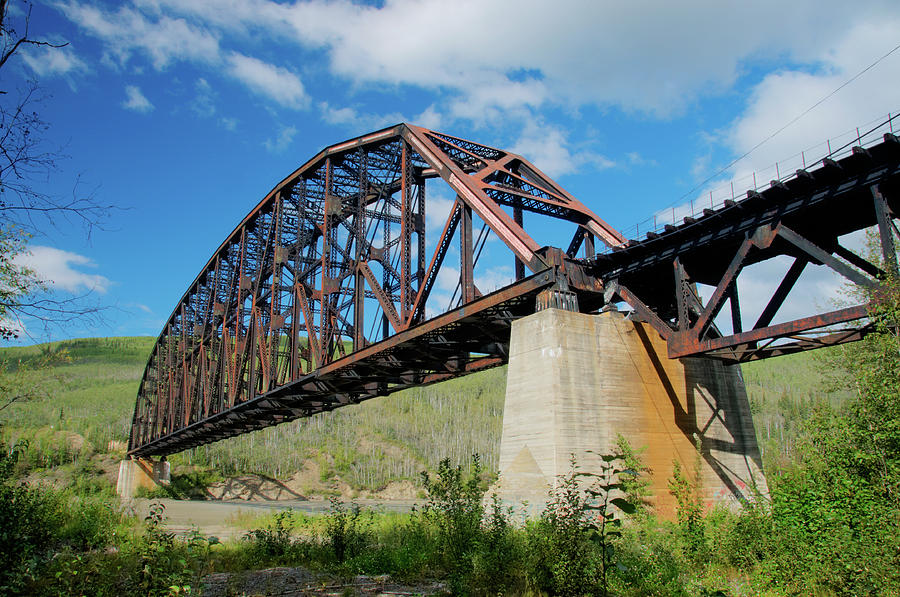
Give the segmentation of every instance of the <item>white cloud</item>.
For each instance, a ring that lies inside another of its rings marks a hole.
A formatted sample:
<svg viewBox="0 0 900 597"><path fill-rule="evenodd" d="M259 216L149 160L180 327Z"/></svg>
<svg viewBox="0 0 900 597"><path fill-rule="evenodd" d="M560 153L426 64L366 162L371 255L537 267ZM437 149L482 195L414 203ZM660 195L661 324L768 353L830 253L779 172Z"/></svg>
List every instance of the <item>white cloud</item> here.
<svg viewBox="0 0 900 597"><path fill-rule="evenodd" d="M55 287L72 293L87 292L96 292L104 294L111 284L110 280L101 275L86 273L75 268L82 267L96 267L95 263L87 257L71 252L45 246L31 246L27 252L15 257L15 263L31 268L39 278Z"/></svg>
<svg viewBox="0 0 900 597"><path fill-rule="evenodd" d="M454 262L451 255L448 254L445 258L444 262L438 273L436 285L438 289L451 293L458 288L460 280L460 269L449 264ZM456 261L459 261L459 255L456 251Z"/></svg>
<svg viewBox="0 0 900 597"><path fill-rule="evenodd" d="M71 47L53 48L43 46L38 48L32 47L22 53L22 58L26 65L38 76L62 75L86 72L90 69L85 62L75 54Z"/></svg>
<svg viewBox="0 0 900 597"><path fill-rule="evenodd" d="M511 12L506 2L460 1L450 11L441 0L388 0L378 7L347 2L322 0L275 7L270 3L255 2L270 9L257 14L280 30L286 21L300 43L327 51L333 72L358 82L383 82L456 90L464 101L458 108L471 104L476 115L488 104L505 110L513 106L536 106L548 101L574 104L616 105L661 116L676 113L699 94L725 90L736 80L746 59L787 55L799 59L815 56L847 26L870 17L873 12L889 13L892 8L889 2L874 2L862 7L855 4L801 0L787 4L773 0L741 4L701 1L682 3L616 3L576 0L557 2L552 11L540 0L521 0ZM763 15L779 15L758 27L743 27L744 23L760 22ZM809 18L816 13L828 18Z"/></svg>
<svg viewBox="0 0 900 597"><path fill-rule="evenodd" d="M81 3L70 2L57 4L58 8L72 21L88 32L106 42L109 59L124 66L135 52L146 54L156 70L163 70L172 62L178 60L213 62L217 60L219 53L218 38L206 29L192 25L183 19L174 19L164 15L154 19L129 6L121 6L114 12Z"/></svg>
<svg viewBox="0 0 900 597"><path fill-rule="evenodd" d="M455 197L448 197L443 194L447 189L442 180L441 183L428 186L426 192L426 231L439 234L443 228L450 213L454 206L456 201Z"/></svg>
<svg viewBox="0 0 900 597"><path fill-rule="evenodd" d="M123 108L141 113L147 113L154 110L153 104L144 96L139 87L131 85L125 86L126 100L121 104Z"/></svg>
<svg viewBox="0 0 900 597"><path fill-rule="evenodd" d="M205 78L199 78L195 84L195 97L191 105L192 111L199 116L204 117L212 117L216 112L216 103L217 94Z"/></svg>
<svg viewBox="0 0 900 597"><path fill-rule="evenodd" d="M298 131L294 126L282 128L276 137L268 139L263 144L270 153L282 153L289 147L294 137Z"/></svg>
<svg viewBox="0 0 900 597"><path fill-rule="evenodd" d="M448 106L452 115L477 121L491 115L548 104L612 106L662 117L680 113L696 97L728 91L750 62L776 58L814 65L835 48L833 42L858 24L897 14L891 0L874 0L862 4L830 0L796 0L790 3L768 0L741 4L699 0L685 2L617 3L582 0L559 0L550 11L542 0L519 0L514 11L503 1L460 0L450 10L442 0L388 0L375 6L343 0L276 2L272 0L196 0L188 3L175 0L137 0L134 8L124 7L114 14L67 5L68 15L111 39L118 39L110 24L139 30L148 19L141 11L156 16L158 25L174 31L177 23L203 31L213 40L224 32L245 35L252 31L265 31L268 36L325 53L332 73L357 83L404 85L451 92ZM179 14L184 20L161 16ZM200 47L180 49L198 53ZM171 53L161 53L161 63Z"/></svg>
<svg viewBox="0 0 900 597"><path fill-rule="evenodd" d="M327 102L321 102L319 106L323 119L330 124L354 124L358 118L358 114L356 110L350 107L337 108L332 106Z"/></svg>
<svg viewBox="0 0 900 597"><path fill-rule="evenodd" d="M243 83L254 92L268 98L285 107L296 109L308 107L309 101L300 78L294 73L284 68L270 64L256 58L233 52L227 58L228 71L231 76Z"/></svg>
<svg viewBox="0 0 900 597"><path fill-rule="evenodd" d="M847 29L820 58L823 67L814 72L799 70L784 70L767 75L754 89L746 109L731 126L726 142L736 155L742 155L838 88L896 45L900 19L895 13L873 22L861 23ZM773 165L777 159L781 161L780 172L791 172L802 165L803 158L809 163L824 156L828 152L826 142L830 137L832 149L856 138L855 129L875 119L885 120L888 114L900 110L900 88L887 82L897 80L900 75L900 50L877 65L759 147L737 165L733 172L736 177L746 177L752 170L760 173L757 178L765 182L774 177Z"/></svg>
<svg viewBox="0 0 900 597"><path fill-rule="evenodd" d="M376 130L407 121L402 114L395 112L383 114L366 113L362 114L352 107L346 107L338 108L326 102L320 102L318 106L324 120L330 124L340 125L361 133Z"/></svg>
<svg viewBox="0 0 900 597"><path fill-rule="evenodd" d="M576 172L585 165L589 165L598 171L616 166L615 162L597 153L585 150L571 151L569 142L562 130L548 125L538 126L530 122L523 130L520 138L516 141L511 150L523 156L551 177L556 177Z"/></svg>
<svg viewBox="0 0 900 597"><path fill-rule="evenodd" d="M512 267L507 265L492 266L483 271L476 269L475 274L475 284L482 293L486 294L510 284L515 281L515 274Z"/></svg>
<svg viewBox="0 0 900 597"><path fill-rule="evenodd" d="M239 121L235 118L229 117L223 117L219 119L219 124L224 128L229 131L236 131L237 127Z"/></svg>
<svg viewBox="0 0 900 597"><path fill-rule="evenodd" d="M441 112L432 104L416 117L413 119L412 123L433 130L439 130L444 122L444 118Z"/></svg>

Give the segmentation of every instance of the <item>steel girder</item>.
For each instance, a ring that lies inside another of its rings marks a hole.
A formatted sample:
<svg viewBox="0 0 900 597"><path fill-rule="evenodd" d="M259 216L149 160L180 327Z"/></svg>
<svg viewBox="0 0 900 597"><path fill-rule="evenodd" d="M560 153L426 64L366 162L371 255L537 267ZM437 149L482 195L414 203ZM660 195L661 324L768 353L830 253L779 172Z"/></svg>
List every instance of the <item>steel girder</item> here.
<svg viewBox="0 0 900 597"><path fill-rule="evenodd" d="M179 302L157 340L142 379L134 413L129 448L131 455L163 454L423 383L429 383L502 363L506 357L510 321L534 311L537 293L556 283L564 290L597 291L601 288L571 259L583 244L592 256L595 238L612 247L625 239L522 156L411 125L401 124L326 148L278 184L244 219L215 252ZM500 237L518 281L503 291L483 296L473 275L487 233ZM429 258L426 252L426 182L439 178L457 196ZM522 212L572 223L575 231L568 253L540 247L524 229ZM458 277L457 309L433 304L432 293L441 271ZM445 263L455 242L460 250L459 268ZM475 240L475 224L483 223ZM429 322L427 315L444 313Z"/></svg>
<svg viewBox="0 0 900 597"><path fill-rule="evenodd" d="M649 233L645 239L635 240L591 260L590 273L604 281L606 301L625 301L638 317L650 323L667 341L669 357L706 356L741 362L858 340L870 330L865 303L822 312L822 306L809 305L811 316L772 325L774 319L807 265L826 265L849 282L876 291L887 274L897 272L896 243L900 236L895 221L900 215L900 140L888 133L882 142L867 148L855 147L850 155L838 161L826 159L814 169L800 170L790 180L775 182L764 192L749 191L741 201L727 201L722 210L705 209L702 216L688 216L680 226L671 226L661 234ZM788 256L794 261L780 282L773 280L775 287L767 304L753 324L745 327L736 281L746 267L782 256ZM880 261L856 253L841 245L840 236L877 226ZM732 333L722 334L713 323L726 304L730 307ZM713 287L708 300L703 301L697 291L696 283Z"/></svg>
<svg viewBox="0 0 900 597"><path fill-rule="evenodd" d="M667 340L670 357L705 356L740 362L856 340L869 331L864 303L775 325L771 324L806 266L824 264L856 284L877 288L886 275L896 271L897 218L900 213L900 142L893 136L838 161L829 160L746 197L639 240L628 241L521 156L411 125L403 124L326 148L277 185L220 246L176 306L154 347L139 389L129 447L130 455L163 455L414 386L428 384L506 362L511 321L542 308L554 307L591 312L623 301ZM753 325L744 326L736 282L746 267L782 256L795 260ZM500 239L515 272L514 284L484 295L474 280L485 234L476 234L477 223ZM570 222L575 228L567 249L540 247L524 229L523 213ZM456 196L437 240L426 243L426 183L441 180ZM841 235L877 225L883 264L858 254L839 244ZM458 279L454 305L434 304L433 290L442 271ZM713 322L728 303L734 332L722 335ZM713 287L708 301L700 299L697 283ZM458 249L458 268L445 262ZM597 238L609 250L594 255Z"/></svg>

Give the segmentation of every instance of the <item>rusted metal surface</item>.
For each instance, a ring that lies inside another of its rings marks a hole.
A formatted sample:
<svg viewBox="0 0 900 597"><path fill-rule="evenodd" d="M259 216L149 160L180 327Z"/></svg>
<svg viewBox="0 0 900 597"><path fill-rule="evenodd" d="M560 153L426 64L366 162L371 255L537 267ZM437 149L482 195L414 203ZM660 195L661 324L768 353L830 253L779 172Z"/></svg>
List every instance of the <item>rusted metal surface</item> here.
<svg viewBox="0 0 900 597"><path fill-rule="evenodd" d="M605 284L604 301L624 301L634 312L634 316L650 323L668 342L668 357L705 356L741 362L858 340L870 330L865 304L822 313L821 306L809 304L810 316L771 325L808 265L825 265L850 283L877 291L888 272L896 271L897 218L900 213L900 141L888 133L881 142L837 161L826 159L817 167L799 171L793 178L773 184L763 192L750 191L742 201L729 201L722 210L704 210L704 216L686 218L681 226L669 226L664 233L649 233L645 239L628 241L622 248L593 258L587 271ZM747 326L743 320L737 282L746 267L784 256L794 260L781 280L772 280L773 292L754 324ZM881 264L842 245L842 236L870 227L877 227ZM731 333L723 334L714 323L727 303L731 311ZM705 302L701 300L696 285L704 284L712 289Z"/></svg>
<svg viewBox="0 0 900 597"><path fill-rule="evenodd" d="M670 357L707 356L730 361L746 361L857 340L869 331L863 304L772 325L806 267L824 264L852 282L877 289L888 271L895 271L896 218L900 211L900 144L894 136L838 161L830 160L737 201L641 239L627 240L520 155L410 125L402 124L328 147L287 177L261 201L218 248L176 306L154 347L139 389L128 452L135 456L166 454L419 385L433 383L507 362L510 322L548 307L590 312L625 302L633 317L649 322L667 342ZM794 261L752 326L744 323L737 282L746 267L785 255ZM491 245L491 258L507 260L515 274L509 286L488 294L478 287L478 264L489 233L502 241ZM426 238L426 181L447 188L456 197L437 235ZM525 211L530 226L541 226L541 218L561 219L572 227L567 248L540 247L525 230ZM885 266L840 244L842 235L877 225ZM434 292L439 276L456 278L457 288L449 304ZM728 303L732 333L723 334L714 322ZM704 302L697 284L712 288ZM594 255L598 239L608 252Z"/></svg>
<svg viewBox="0 0 900 597"><path fill-rule="evenodd" d="M569 275L584 289L587 277L569 255L552 254L550 258L524 229L523 212L531 214L529 223L551 218L570 223L575 236L617 245L625 239L522 156L418 127L403 124L328 147L286 178L261 201L218 248L177 305L157 341L142 380L134 414L130 448L132 455L161 454L423 383L430 383L505 362L510 321L534 311L537 292ZM478 262L488 236L493 234L503 242L491 244L491 262L506 260L516 273L515 282L501 293L486 294L478 286ZM436 239L426 239L426 182L445 186L457 197ZM431 296L440 273L458 277L458 290L449 303ZM459 262L446 263L454 247L459 247Z"/></svg>

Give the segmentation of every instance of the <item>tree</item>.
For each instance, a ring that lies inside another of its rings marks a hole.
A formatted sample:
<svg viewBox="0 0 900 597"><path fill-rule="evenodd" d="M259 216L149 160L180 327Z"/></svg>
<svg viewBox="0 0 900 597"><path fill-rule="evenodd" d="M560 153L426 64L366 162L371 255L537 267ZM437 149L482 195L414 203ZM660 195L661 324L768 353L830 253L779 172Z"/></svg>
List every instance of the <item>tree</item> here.
<svg viewBox="0 0 900 597"><path fill-rule="evenodd" d="M17 89L0 89L0 338L7 339L18 336L23 318L35 318L47 324L61 324L75 319L96 318L100 311L99 307L86 305L82 297L58 298L48 293L49 288L35 273L21 263L21 256L27 252L28 239L50 227L76 222L84 226L87 238L112 207L98 204L92 193L82 194L77 180L70 198L43 192L40 187L58 170L58 163L66 157L60 148L50 146L45 138L50 125L41 118L38 109L47 98L35 80L28 80ZM23 8L11 9L8 0L0 0L0 73L5 73L15 65L15 58L24 48L33 47L61 48L67 46L30 37L31 3L26 2Z"/></svg>

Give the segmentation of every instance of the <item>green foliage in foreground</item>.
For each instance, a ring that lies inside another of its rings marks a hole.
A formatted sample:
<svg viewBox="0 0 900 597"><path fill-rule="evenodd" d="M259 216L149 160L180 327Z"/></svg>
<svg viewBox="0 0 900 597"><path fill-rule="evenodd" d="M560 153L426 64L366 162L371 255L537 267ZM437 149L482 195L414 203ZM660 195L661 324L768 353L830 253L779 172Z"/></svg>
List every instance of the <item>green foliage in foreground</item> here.
<svg viewBox="0 0 900 597"><path fill-rule="evenodd" d="M772 502L750 503L739 513L719 509L695 519L690 499L679 506L679 523L664 522L622 500L631 471L622 470L622 459L609 455L607 473L580 485L577 470L561 480L541 518L522 525L514 522L511 511L493 500L484 512L481 480L444 460L426 483L430 496L424 509L408 514L378 514L335 500L328 515L313 516L287 511L268 516L237 542L224 545L195 533L177 539L162 528L163 510L156 505L143 525L127 524L106 495L89 500L74 494L27 488L6 477L0 486L1 550L10 566L0 573L0 586L8 594L174 595L198 593L205 573L251 570L280 566L300 566L343 576L389 574L401 580L442 579L454 595L532 594L537 595L791 595L896 594L900 589L897 556L900 543L894 534L897 512L875 489L837 476L791 471L772 480ZM696 492L689 475L678 486L687 496ZM698 550L697 536L714 549ZM819 430L837 422L815 422ZM818 451L835 449L818 443Z"/></svg>
<svg viewBox="0 0 900 597"><path fill-rule="evenodd" d="M723 510L704 513L697 507L697 474L683 469L669 483L679 502L677 523L659 521L643 507L630 514L630 505L641 505L641 479L623 479L626 470L641 473L640 451L620 444L623 459L609 458L611 473L587 488L564 478L539 520L516 526L508 510L494 500L485 514L478 462L465 469L444 460L424 482L430 496L427 509L407 515L375 515L337 502L325 518L282 513L235 545L223 545L195 534L178 540L163 529L158 508L144 525L130 525L113 506L109 494L92 488L58 491L23 486L15 477L18 461L25 458L29 448L20 444L0 458L0 554L6 567L0 570L0 592L19 594L163 595L196 593L204 573L295 565L347 575L387 573L402 579L442 578L455 594L652 595L900 595L900 453L900 290L896 290L870 314L877 332L861 342L834 350L830 365L849 391L842 401L822 401L794 432L793 455L769 469L770 498L747 504L739 514ZM622 518L612 518L609 505L619 505ZM628 507L615 503L619 496L631 498Z"/></svg>

